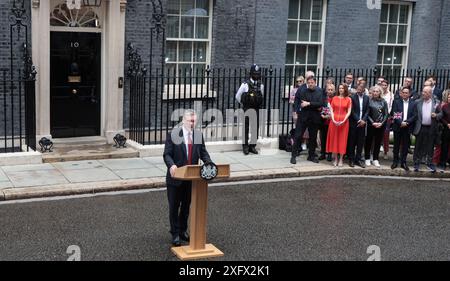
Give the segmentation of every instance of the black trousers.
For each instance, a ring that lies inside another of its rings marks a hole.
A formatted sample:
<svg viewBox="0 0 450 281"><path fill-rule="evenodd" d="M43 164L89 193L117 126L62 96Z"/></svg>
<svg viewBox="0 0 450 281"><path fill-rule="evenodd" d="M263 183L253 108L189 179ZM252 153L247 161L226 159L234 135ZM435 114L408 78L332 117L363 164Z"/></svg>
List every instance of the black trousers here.
<svg viewBox="0 0 450 281"><path fill-rule="evenodd" d="M365 158L366 160L370 159L370 154L372 145L373 143L373 160L379 160L380 147L384 136L385 126L383 126L380 128L375 128L371 125L369 125L367 129L367 134L365 142L365 146L364 150L365 154Z"/></svg>
<svg viewBox="0 0 450 281"><path fill-rule="evenodd" d="M327 137L329 125L323 124L322 125L320 128L320 132L321 148L321 154L324 155L326 154L326 147Z"/></svg>
<svg viewBox="0 0 450 281"><path fill-rule="evenodd" d="M416 140L413 158L415 166L420 164L424 156L425 158L425 163L428 165L432 164L432 160L434 151L434 144L435 136L432 130L431 126L426 126L422 125L418 135L416 136Z"/></svg>
<svg viewBox="0 0 450 281"><path fill-rule="evenodd" d="M300 118L298 118L297 121L295 131L295 138L294 145L292 151L292 157L296 157L297 153L302 141L302 137L306 129L308 129L309 137L308 145L309 157L315 157L315 152L317 145L317 135L320 125L315 124L311 122L305 121L302 122Z"/></svg>
<svg viewBox="0 0 450 281"><path fill-rule="evenodd" d="M252 109L256 111L256 134L252 134L251 136L250 143L249 145L249 141L250 127L251 129L250 122L250 118L247 116L245 116L244 125L244 141L243 146L251 146L255 147L257 142L259 129L259 109ZM244 109L244 113L245 112L249 109Z"/></svg>
<svg viewBox="0 0 450 281"><path fill-rule="evenodd" d="M400 164L406 163L409 147L410 149L410 140L411 138L409 128L400 128L400 131L394 131L394 139L393 158L393 162L396 163L402 163ZM400 149L401 147L401 151L400 153Z"/></svg>
<svg viewBox="0 0 450 281"><path fill-rule="evenodd" d="M349 160L350 161L355 162L362 161L362 153L364 146L365 141L366 127L359 127L358 128L356 124L354 126L350 125L349 131L348 142L348 147L347 152ZM355 153L355 149L356 151L356 156Z"/></svg>
<svg viewBox="0 0 450 281"><path fill-rule="evenodd" d="M191 182L184 182L179 186L175 186L167 185L167 193L169 204L170 233L173 235L176 235L181 233L187 231L188 223L189 212L191 200Z"/></svg>
<svg viewBox="0 0 450 281"><path fill-rule="evenodd" d="M442 133L441 146L441 152L440 161L440 165L445 166L449 158L448 156L450 140L450 130L448 127L444 127L444 129Z"/></svg>

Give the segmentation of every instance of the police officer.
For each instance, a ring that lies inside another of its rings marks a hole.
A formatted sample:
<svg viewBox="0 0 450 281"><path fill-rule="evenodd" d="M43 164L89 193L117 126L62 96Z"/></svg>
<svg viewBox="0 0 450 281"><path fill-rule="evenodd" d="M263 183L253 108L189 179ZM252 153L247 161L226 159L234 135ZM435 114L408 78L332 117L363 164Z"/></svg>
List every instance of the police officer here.
<svg viewBox="0 0 450 281"><path fill-rule="evenodd" d="M250 153L257 154L256 145L258 136L257 135L259 127L259 109L261 108L263 101L263 91L264 87L261 83L261 69L257 64L252 64L250 71L250 79L242 83L236 95L236 99L242 106L245 112L243 149L243 152L246 156ZM251 139L249 144L249 133L250 117L255 115L251 114L256 112L256 120L251 121L253 127L256 121L256 128L252 127L253 134L251 134Z"/></svg>

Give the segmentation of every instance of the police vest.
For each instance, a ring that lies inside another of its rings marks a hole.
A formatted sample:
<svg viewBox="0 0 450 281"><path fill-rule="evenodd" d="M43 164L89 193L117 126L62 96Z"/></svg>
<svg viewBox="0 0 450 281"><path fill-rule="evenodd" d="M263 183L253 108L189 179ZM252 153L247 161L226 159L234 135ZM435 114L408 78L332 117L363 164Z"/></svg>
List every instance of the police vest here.
<svg viewBox="0 0 450 281"><path fill-rule="evenodd" d="M241 100L244 107L245 108L252 108L257 109L261 107L263 103L263 97L261 89L261 84L257 83L255 83L255 84L250 81L248 81L244 82L248 85L248 92L243 93Z"/></svg>

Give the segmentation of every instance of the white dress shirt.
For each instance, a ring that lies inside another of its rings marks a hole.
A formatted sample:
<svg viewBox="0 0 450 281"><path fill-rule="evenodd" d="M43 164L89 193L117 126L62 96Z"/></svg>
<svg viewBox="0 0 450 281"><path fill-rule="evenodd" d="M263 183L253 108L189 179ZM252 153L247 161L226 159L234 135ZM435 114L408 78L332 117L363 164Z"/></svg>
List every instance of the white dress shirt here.
<svg viewBox="0 0 450 281"><path fill-rule="evenodd" d="M190 131L183 126L182 128L183 132L184 142L186 149L187 160L188 158L189 160L189 146L188 148L189 140L189 134L191 134L191 139L193 144L193 138L192 131Z"/></svg>
<svg viewBox="0 0 450 281"><path fill-rule="evenodd" d="M404 101L406 100L403 100L403 121L407 120L408 111L409 103L409 98L408 100Z"/></svg>
<svg viewBox="0 0 450 281"><path fill-rule="evenodd" d="M432 103L431 98L428 102L424 101L422 107L422 125L431 125L432 123L431 115L432 113Z"/></svg>
<svg viewBox="0 0 450 281"><path fill-rule="evenodd" d="M242 83L236 94L236 99L240 104L241 102L241 98L242 94L248 92L249 90L248 84L246 83ZM264 94L264 86L263 84L259 84L261 85L261 93ZM255 82L252 78L249 79L251 83L255 83Z"/></svg>

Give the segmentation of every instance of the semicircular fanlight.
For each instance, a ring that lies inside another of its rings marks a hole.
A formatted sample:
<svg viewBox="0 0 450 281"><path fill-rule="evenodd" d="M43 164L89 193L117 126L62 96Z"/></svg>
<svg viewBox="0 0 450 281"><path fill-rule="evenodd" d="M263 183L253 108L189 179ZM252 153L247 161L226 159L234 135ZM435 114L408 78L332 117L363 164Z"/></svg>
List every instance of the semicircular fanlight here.
<svg viewBox="0 0 450 281"><path fill-rule="evenodd" d="M54 8L50 15L50 25L53 26L78 27L99 28L99 18L93 7L81 6L80 9L69 9L65 3L60 4Z"/></svg>

